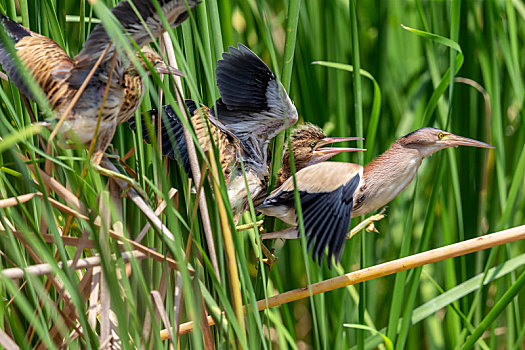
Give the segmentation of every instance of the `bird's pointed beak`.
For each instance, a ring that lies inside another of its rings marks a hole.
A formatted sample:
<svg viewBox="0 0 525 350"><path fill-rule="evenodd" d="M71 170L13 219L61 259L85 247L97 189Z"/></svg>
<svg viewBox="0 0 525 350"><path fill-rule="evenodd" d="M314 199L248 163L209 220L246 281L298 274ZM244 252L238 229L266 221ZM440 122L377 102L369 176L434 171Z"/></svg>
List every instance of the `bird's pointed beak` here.
<svg viewBox="0 0 525 350"><path fill-rule="evenodd" d="M361 151L365 151L367 149L359 148L355 148L339 147L335 148L331 147L323 147L323 146L339 142L361 140L365 139L361 137L330 137L322 139L317 143L316 148L313 153L319 156L327 156L323 159L327 159L340 153L345 152Z"/></svg>
<svg viewBox="0 0 525 350"><path fill-rule="evenodd" d="M492 149L496 147L491 145L484 142L479 141L464 137L453 134L449 134L445 136L446 137L442 140L446 145L448 147L467 146L483 148L488 148Z"/></svg>
<svg viewBox="0 0 525 350"><path fill-rule="evenodd" d="M159 62L155 64L154 68L157 74L172 74L176 76L180 76L183 77L184 75L182 71L167 64L163 62Z"/></svg>

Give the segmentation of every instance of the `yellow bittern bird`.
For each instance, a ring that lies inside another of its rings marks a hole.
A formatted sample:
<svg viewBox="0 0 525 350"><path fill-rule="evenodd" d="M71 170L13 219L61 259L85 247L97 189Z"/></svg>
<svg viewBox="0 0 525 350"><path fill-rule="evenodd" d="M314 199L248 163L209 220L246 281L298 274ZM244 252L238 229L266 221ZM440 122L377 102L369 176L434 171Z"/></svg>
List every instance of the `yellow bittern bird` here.
<svg viewBox="0 0 525 350"><path fill-rule="evenodd" d="M93 164L99 164L105 150L112 140L117 124L129 118L137 108L142 98L143 84L142 79L128 57L117 52L103 25L98 24L84 43L83 48L73 60L58 44L49 38L33 32L2 15L1 20L2 26L7 35L13 40L16 53L22 64L35 79L48 99L50 106L55 113L54 118L59 119L70 110L60 130L61 134L87 145L93 140L99 114L102 110L99 132L96 140ZM160 36L164 28L152 0L120 1L111 11L131 40L141 47ZM171 0L157 0L165 17L172 26L178 25L188 17L188 10L197 5L199 1ZM31 97L31 94L6 46L0 44L0 63L12 81L24 95ZM71 110L70 104L104 52L107 52ZM155 57L146 55L147 60L153 58L156 70L160 73L172 72L181 75L180 71L172 70ZM142 18L138 17L131 4L132 3ZM47 127L52 127L53 123L44 123ZM148 31L144 26L142 20L148 27ZM145 68L144 60L140 59Z"/></svg>
<svg viewBox="0 0 525 350"><path fill-rule="evenodd" d="M248 208L248 192L253 197L257 197L266 186L268 176L267 161L267 150L269 141L288 126L296 123L298 117L296 109L285 90L265 63L254 53L242 44L238 44L238 48L231 47L217 63L216 80L220 98L212 108L199 107L192 101L185 101L192 116L191 121L201 148L205 151L210 149L213 140L219 151L221 167L225 180L232 210L237 217ZM181 123L171 106L163 106L163 113L168 124L162 127L163 153L179 160L190 176L191 170ZM247 193L241 166L241 159L244 163L249 190ZM158 111L152 110L151 115L157 115ZM134 121L129 124L134 129Z"/></svg>
<svg viewBox="0 0 525 350"><path fill-rule="evenodd" d="M308 250L313 249L313 258L320 264L328 246L328 266L331 266L332 257L338 262L342 253L352 217L357 217L378 209L391 201L409 185L414 178L424 158L444 148L460 146L469 146L485 148L495 148L486 143L455 135L435 128L425 127L410 133L394 142L391 147L364 167L357 164L338 162L324 162L304 168L296 173L297 190L299 191L305 232L308 239ZM293 179L289 178L267 198L257 209L265 215L274 216L293 226L297 226L297 220L293 190Z"/></svg>

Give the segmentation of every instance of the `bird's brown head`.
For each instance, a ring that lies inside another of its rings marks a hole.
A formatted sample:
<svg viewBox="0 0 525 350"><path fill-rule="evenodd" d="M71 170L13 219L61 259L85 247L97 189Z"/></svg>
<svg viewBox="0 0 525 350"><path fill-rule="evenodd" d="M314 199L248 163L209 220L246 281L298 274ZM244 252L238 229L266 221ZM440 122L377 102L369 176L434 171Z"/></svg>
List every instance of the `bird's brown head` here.
<svg viewBox="0 0 525 350"><path fill-rule="evenodd" d="M430 127L425 127L414 131L397 140L397 143L408 148L417 149L420 153L421 157L426 157L431 155L437 151L448 147L467 146L486 148L494 148L494 147L486 143L460 136L438 129Z"/></svg>
<svg viewBox="0 0 525 350"><path fill-rule="evenodd" d="M183 76L183 73L179 70L165 63L163 59L159 54L152 50L146 47L141 49L144 58L137 51L137 57L141 65L145 72L149 74L150 72L148 65L146 61L153 67L154 71L158 74L172 74L178 76ZM132 75L139 75L138 70L130 64L129 73Z"/></svg>
<svg viewBox="0 0 525 350"><path fill-rule="evenodd" d="M360 148L342 148L323 147L329 144L345 141L360 140L364 138L356 137L326 137L322 129L313 124L307 123L299 126L291 132L291 142L296 170L298 171L305 167L325 161L339 153L353 151L360 151L365 150ZM289 151L286 143L283 153L282 167L280 171L280 175L284 180L290 176L289 161Z"/></svg>

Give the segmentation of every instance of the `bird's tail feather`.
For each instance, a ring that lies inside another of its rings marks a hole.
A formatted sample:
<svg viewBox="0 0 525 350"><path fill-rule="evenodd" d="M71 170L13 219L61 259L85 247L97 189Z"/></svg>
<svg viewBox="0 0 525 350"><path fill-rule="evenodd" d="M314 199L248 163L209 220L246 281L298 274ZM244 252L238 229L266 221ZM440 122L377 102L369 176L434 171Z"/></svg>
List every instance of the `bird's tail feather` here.
<svg viewBox="0 0 525 350"><path fill-rule="evenodd" d="M0 20L3 29L8 36L13 39L15 43L27 36L31 35L30 31L21 25L17 23L8 17L0 13ZM0 39L0 45L4 46L3 43Z"/></svg>

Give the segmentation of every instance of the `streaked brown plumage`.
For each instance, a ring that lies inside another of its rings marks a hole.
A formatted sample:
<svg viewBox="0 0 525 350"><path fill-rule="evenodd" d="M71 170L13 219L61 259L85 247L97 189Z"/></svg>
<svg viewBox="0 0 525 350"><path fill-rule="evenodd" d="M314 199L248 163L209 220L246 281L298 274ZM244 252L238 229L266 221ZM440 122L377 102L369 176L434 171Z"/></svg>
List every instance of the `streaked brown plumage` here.
<svg viewBox="0 0 525 350"><path fill-rule="evenodd" d="M243 151L239 140L230 133L222 131L221 129L214 124L209 122L209 107L203 106L194 111L191 120L197 140L203 151L206 152L213 150L213 144L217 147L220 158L221 168L225 179L225 183L229 185L232 170L238 166L237 155Z"/></svg>
<svg viewBox="0 0 525 350"><path fill-rule="evenodd" d="M136 67L132 63L124 73L123 79L124 95L124 99L117 118L117 124L120 124L130 119L138 108L144 96L144 79ZM161 74L167 74L172 73L180 75L179 71L165 63L160 55L146 47L143 47L142 51L145 58L152 66L156 73ZM136 55L144 71L150 73L146 62L140 54Z"/></svg>
<svg viewBox="0 0 525 350"><path fill-rule="evenodd" d="M110 45L111 41L102 24L97 25L84 44L83 48L73 61L60 46L51 39L30 31L6 17L2 15L1 22L8 36L13 40L16 53L22 64L35 79L44 92L57 119L61 118L70 107L71 102L99 58L109 45L109 50L66 119L61 129L61 134L85 144L90 143L93 139L99 113L102 108L100 128L95 147L94 163L99 163L104 151L111 141L117 124L129 118L137 108L142 98L143 85L142 78L127 56L117 52L114 62L115 45ZM142 46L150 42L151 38L128 1L124 1L117 4L111 11L137 45ZM133 0L133 3L147 24L154 37L159 37L163 30L160 19L151 0ZM7 48L2 44L0 48L0 62L10 78L24 95L32 96ZM162 0L158 2L171 24L177 25L187 17L186 1L181 0ZM167 65L153 66L159 72L167 72ZM197 1L187 1L191 9L196 5ZM103 107L102 104L107 85L109 85L108 91ZM143 60L139 57L140 62L148 72ZM146 54L146 59L152 59L151 54ZM49 122L44 125L53 126Z"/></svg>
<svg viewBox="0 0 525 350"><path fill-rule="evenodd" d="M356 164L327 162L317 164L303 169L296 174L297 188L300 194L305 230L308 237L308 249L313 248L313 256L320 264L325 252L325 248L329 247L328 258L329 267L333 256L337 262L342 253L351 217L360 216L380 208L388 203L406 188L414 178L424 158L442 149L461 145L486 148L494 148L488 144L459 136L434 128L421 128L397 140L388 150L364 167ZM293 183L291 178L284 182L282 186L274 191L258 209L265 214L279 218L291 225L296 225L295 203L293 196Z"/></svg>

